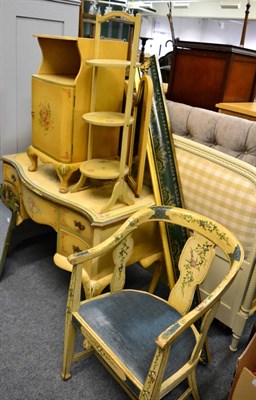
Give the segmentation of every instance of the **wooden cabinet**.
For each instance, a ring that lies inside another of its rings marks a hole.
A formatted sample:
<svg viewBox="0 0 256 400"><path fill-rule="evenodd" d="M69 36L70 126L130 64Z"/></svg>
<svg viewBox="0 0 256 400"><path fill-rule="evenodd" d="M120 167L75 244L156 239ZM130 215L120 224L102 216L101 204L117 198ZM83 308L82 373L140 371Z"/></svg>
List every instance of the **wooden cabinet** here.
<svg viewBox="0 0 256 400"><path fill-rule="evenodd" d="M169 83L166 97L167 99L197 107L216 110L215 103L226 102L253 102L256 94L256 51L234 46L214 44L178 41L174 49Z"/></svg>
<svg viewBox="0 0 256 400"><path fill-rule="evenodd" d="M71 176L78 169L81 162L87 160L88 126L82 119L83 113L90 111L92 70L86 61L94 56L95 39L45 35L36 35L42 52L42 62L37 73L32 76L32 143L27 152L31 160L30 171L36 171L38 156L42 161L52 163L60 180L60 192L67 192ZM109 105L111 110L120 111L124 92L123 75L112 73L108 79L107 91L96 98L96 106L102 103L102 97ZM111 54L115 54L121 59L125 59L127 55L128 43L110 40L101 42L99 46L99 56L108 59ZM104 140L104 152L109 156L116 154L118 147L118 136L114 130L108 133L108 140ZM105 79L104 75L99 75L99 85ZM115 95L106 96L107 93L113 93L112 87L115 87ZM102 152L101 146L99 146L96 155Z"/></svg>

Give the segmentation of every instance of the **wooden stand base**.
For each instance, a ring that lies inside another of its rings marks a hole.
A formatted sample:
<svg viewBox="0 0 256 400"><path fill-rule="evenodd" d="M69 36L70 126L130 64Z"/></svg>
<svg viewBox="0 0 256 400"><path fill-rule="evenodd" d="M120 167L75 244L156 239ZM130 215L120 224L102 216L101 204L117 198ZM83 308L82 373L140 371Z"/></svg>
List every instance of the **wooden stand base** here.
<svg viewBox="0 0 256 400"><path fill-rule="evenodd" d="M71 193L74 193L84 188L86 180L89 178L94 179L105 180L109 180L118 179L113 188L113 190L110 198L106 205L101 208L100 212L104 213L110 210L116 203L119 200L125 204L130 205L134 204L134 201L129 197L128 190L128 186L123 177L119 177L120 171L120 162L116 160L109 160L93 159L81 163L80 168L81 176L79 180L70 190ZM124 174L127 175L128 171L128 166L124 166Z"/></svg>

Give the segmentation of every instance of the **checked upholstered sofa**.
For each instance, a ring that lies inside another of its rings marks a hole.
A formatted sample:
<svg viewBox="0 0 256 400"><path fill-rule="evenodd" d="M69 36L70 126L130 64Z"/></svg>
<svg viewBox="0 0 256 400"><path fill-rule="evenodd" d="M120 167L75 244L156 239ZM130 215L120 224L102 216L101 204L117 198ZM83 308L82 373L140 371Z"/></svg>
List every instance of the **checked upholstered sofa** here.
<svg viewBox="0 0 256 400"><path fill-rule="evenodd" d="M184 206L188 209L199 212L216 220L231 230L241 242L245 251L245 261L236 279L222 300L218 310L216 318L232 329L233 337L230 349L235 351L246 324L247 318L256 311L255 291L256 287L256 269L255 265L256 253L256 122L249 121L215 112L192 107L182 104L167 101L167 107L173 135L178 168L184 201ZM210 293L212 288L222 277L228 266L222 255L218 254L209 277L201 288L202 297Z"/></svg>

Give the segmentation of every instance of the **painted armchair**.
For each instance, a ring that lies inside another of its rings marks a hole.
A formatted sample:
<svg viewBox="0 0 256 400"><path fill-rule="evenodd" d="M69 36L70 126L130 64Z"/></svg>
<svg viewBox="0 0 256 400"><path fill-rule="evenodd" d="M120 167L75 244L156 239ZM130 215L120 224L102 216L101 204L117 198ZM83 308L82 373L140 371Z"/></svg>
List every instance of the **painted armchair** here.
<svg viewBox="0 0 256 400"><path fill-rule="evenodd" d="M243 249L232 233L220 224L199 214L184 209L161 206L152 206L134 214L108 239L94 248L70 256L69 260L73 265L67 305L65 330L63 366L61 375L64 380L71 378L71 363L94 352L132 399L158 399L163 397L183 381L189 380L182 398L192 394L195 399L199 399L195 371L208 330L217 310L221 298L234 279L243 260ZM124 289L126 268L133 248L132 234L140 224L157 222L181 225L188 229L190 234L181 254L179 262L180 275L167 300L142 290ZM91 299L81 301L81 280L83 263L96 257L101 257L106 251L112 251L115 266L109 291ZM193 299L197 287L205 278L215 256L215 248L220 248L229 261L230 269L227 274L212 292L199 304L193 307ZM79 330L85 337L83 352L74 354L75 337Z"/></svg>

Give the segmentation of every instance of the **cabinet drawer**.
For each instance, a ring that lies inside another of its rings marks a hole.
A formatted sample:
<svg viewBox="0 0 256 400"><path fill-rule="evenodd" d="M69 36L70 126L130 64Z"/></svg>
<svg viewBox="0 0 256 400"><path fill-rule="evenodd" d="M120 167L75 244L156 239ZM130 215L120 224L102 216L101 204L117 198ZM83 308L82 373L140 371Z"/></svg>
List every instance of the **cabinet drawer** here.
<svg viewBox="0 0 256 400"><path fill-rule="evenodd" d="M58 218L58 206L51 202L37 195L33 192L24 186L23 187L23 203L26 210L31 219L37 223L44 224L51 226L57 232L58 224L57 226Z"/></svg>
<svg viewBox="0 0 256 400"><path fill-rule="evenodd" d="M84 217L77 213L66 208L62 207L60 210L60 224L62 227L71 229L71 230L76 232L85 239L85 241L91 244L92 244L92 240L93 232L90 222Z"/></svg>
<svg viewBox="0 0 256 400"><path fill-rule="evenodd" d="M13 184L8 181L4 180L4 186L7 188L6 193L6 199L8 202L8 197L14 195L16 198L18 203L20 203L20 193L19 188L18 186Z"/></svg>
<svg viewBox="0 0 256 400"><path fill-rule="evenodd" d="M9 183L12 185L9 185L12 189L13 192L17 197L20 190L20 180L18 176L17 171L11 166L9 164L3 163L3 181L4 179L5 183Z"/></svg>
<svg viewBox="0 0 256 400"><path fill-rule="evenodd" d="M74 253L76 253L87 249L90 247L88 243L81 238L73 234L62 229L61 228L58 234L58 250L57 250L61 255L68 256Z"/></svg>

